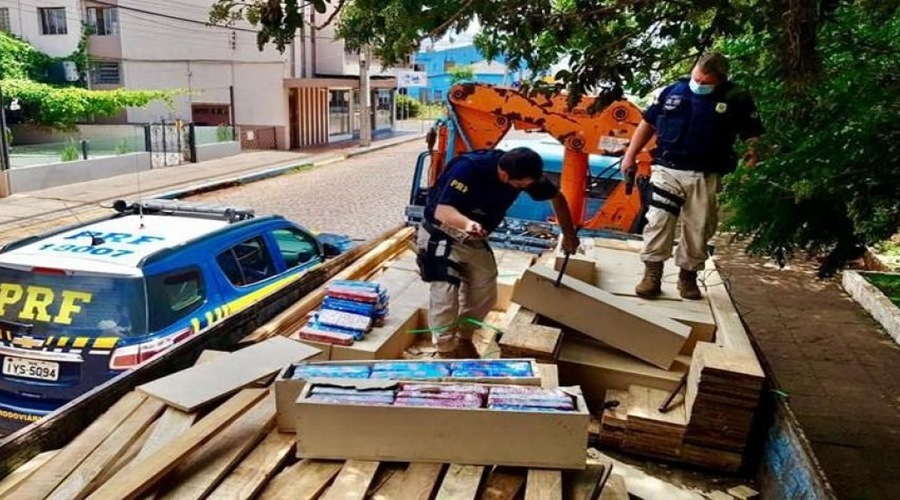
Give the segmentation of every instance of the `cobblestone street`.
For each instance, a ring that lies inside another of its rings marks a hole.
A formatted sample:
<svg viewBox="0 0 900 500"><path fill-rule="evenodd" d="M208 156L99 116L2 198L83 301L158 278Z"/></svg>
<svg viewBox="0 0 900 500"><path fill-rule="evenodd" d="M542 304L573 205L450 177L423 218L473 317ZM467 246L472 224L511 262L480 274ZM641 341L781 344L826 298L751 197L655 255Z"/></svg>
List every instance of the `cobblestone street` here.
<svg viewBox="0 0 900 500"><path fill-rule="evenodd" d="M253 207L259 214L279 214L318 231L345 233L355 238L368 239L403 223L403 211L408 199L416 158L425 148L424 141L416 141L303 171L237 187L194 196L190 200Z"/></svg>

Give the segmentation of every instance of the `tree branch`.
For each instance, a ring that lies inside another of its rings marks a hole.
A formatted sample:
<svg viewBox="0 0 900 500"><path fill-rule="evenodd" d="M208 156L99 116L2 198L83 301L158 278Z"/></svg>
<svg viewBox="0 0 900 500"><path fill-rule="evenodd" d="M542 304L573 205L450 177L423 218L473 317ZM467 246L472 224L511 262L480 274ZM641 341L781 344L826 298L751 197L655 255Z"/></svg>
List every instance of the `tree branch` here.
<svg viewBox="0 0 900 500"><path fill-rule="evenodd" d="M314 25L311 27L314 29L319 30L331 24L338 14L342 9L346 1L347 0L339 0L339 1L334 11L323 24L318 26Z"/></svg>
<svg viewBox="0 0 900 500"><path fill-rule="evenodd" d="M458 20L465 12L474 2L474 0L467 0L465 4L455 13L446 21L436 28L423 38L430 38L435 36L440 33L441 33Z"/></svg>

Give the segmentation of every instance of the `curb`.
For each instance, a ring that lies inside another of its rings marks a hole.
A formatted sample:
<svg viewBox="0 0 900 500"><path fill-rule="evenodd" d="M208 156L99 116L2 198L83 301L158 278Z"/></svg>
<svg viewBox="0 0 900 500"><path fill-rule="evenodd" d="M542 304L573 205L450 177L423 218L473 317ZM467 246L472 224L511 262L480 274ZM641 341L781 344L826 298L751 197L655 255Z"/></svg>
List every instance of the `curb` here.
<svg viewBox="0 0 900 500"><path fill-rule="evenodd" d="M248 172L231 177L153 194L151 197L165 199L175 199L228 188L281 176L290 173L300 167L307 166L317 167L378 151L398 145L423 139L426 134L414 133L414 135L393 141L374 144L366 148L345 153L310 157L307 161L300 160L259 171Z"/></svg>
<svg viewBox="0 0 900 500"><path fill-rule="evenodd" d="M900 309L879 289L865 279L862 273L852 270L845 270L842 275L841 285L848 295L862 307L874 320L878 322L885 331L896 343L900 346Z"/></svg>

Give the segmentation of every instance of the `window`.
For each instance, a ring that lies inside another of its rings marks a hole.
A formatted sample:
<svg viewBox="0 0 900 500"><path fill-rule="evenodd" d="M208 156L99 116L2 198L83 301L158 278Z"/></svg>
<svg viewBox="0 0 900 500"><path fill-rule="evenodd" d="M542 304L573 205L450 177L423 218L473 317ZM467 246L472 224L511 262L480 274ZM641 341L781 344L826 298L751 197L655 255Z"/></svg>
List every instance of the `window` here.
<svg viewBox="0 0 900 500"><path fill-rule="evenodd" d="M444 63L444 71L448 71L456 67L456 64L454 60L445 60Z"/></svg>
<svg viewBox="0 0 900 500"><path fill-rule="evenodd" d="M9 8L5 7L0 8L0 31L11 32L11 27L9 15Z"/></svg>
<svg viewBox="0 0 900 500"><path fill-rule="evenodd" d="M440 101L443 99L442 90L434 90L433 96L434 101Z"/></svg>
<svg viewBox="0 0 900 500"><path fill-rule="evenodd" d="M53 8L38 8L41 25L41 33L44 35L63 35L67 34L66 11L65 7L55 7Z"/></svg>
<svg viewBox="0 0 900 500"><path fill-rule="evenodd" d="M272 231L275 240L287 268L293 268L307 263L319 256L319 248L312 236L293 228L287 228Z"/></svg>
<svg viewBox="0 0 900 500"><path fill-rule="evenodd" d="M257 237L241 243L220 254L217 258L218 264L233 285L242 286L253 284L276 274L274 264L262 237Z"/></svg>
<svg viewBox="0 0 900 500"><path fill-rule="evenodd" d="M167 327L191 314L205 303L206 299L201 272L197 269L182 269L171 273L147 277L147 285L150 331L155 332Z"/></svg>
<svg viewBox="0 0 900 500"><path fill-rule="evenodd" d="M94 35L103 36L119 34L118 27L118 21L117 8L113 7L87 7L87 25L91 28Z"/></svg>
<svg viewBox="0 0 900 500"><path fill-rule="evenodd" d="M91 74L91 79L93 84L121 84L120 63L116 62L99 62L94 64Z"/></svg>

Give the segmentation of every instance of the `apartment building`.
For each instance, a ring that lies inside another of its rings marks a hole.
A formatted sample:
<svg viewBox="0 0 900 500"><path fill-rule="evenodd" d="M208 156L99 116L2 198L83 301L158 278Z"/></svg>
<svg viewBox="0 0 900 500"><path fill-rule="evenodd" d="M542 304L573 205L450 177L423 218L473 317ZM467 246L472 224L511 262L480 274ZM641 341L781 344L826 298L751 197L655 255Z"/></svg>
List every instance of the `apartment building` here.
<svg viewBox="0 0 900 500"><path fill-rule="evenodd" d="M282 54L270 45L259 51L254 28L245 22L228 27L207 25L208 13L212 0L0 0L0 29L7 29L50 55L62 57L74 53L82 36L82 26L89 28L88 53L92 62L87 85L97 89L176 89L184 91L171 105L156 102L144 109L128 109L112 121L120 123L139 123L180 120L209 125L235 123L244 130L275 128L278 148L294 148L350 138L359 133L359 57L345 51L342 43L334 39L333 25L316 30L309 27L299 33L293 45ZM395 80L374 75L372 87L374 100L383 104L372 123L378 128L390 128ZM327 17L308 8L304 15L312 24L321 24Z"/></svg>

